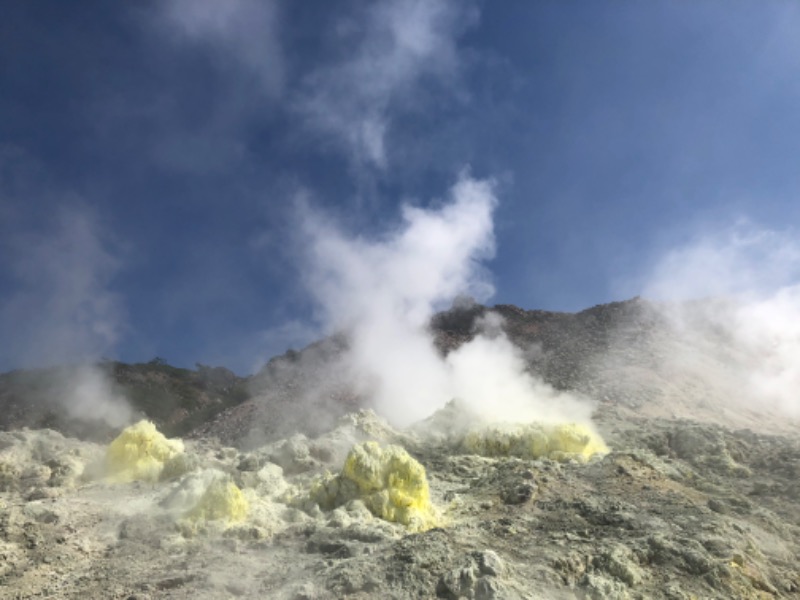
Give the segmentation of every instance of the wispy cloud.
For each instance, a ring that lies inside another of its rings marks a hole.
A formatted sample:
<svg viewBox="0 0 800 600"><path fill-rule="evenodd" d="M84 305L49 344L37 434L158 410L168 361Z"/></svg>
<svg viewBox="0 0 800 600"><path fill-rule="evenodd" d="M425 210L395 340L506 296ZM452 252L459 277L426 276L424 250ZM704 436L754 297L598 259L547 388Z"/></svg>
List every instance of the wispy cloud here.
<svg viewBox="0 0 800 600"><path fill-rule="evenodd" d="M209 44L239 67L247 70L259 82L261 91L267 96L276 97L282 92L284 84L284 61L279 36L279 13L277 0L228 0L221 2L214 0L169 0L161 6L168 23L174 26L186 41L202 44Z"/></svg>
<svg viewBox="0 0 800 600"><path fill-rule="evenodd" d="M43 229L18 234L5 241L6 266L17 283L16 291L4 304L2 310L2 325L7 342L13 340L13 347L5 350L34 363L63 363L96 358L113 349L127 324L122 299L110 289L110 283L122 265L100 227L97 217L85 206L61 207Z"/></svg>
<svg viewBox="0 0 800 600"><path fill-rule="evenodd" d="M165 0L149 6L138 20L145 45L140 50L142 58L131 78L115 85L98 88L94 102L96 133L112 147L120 139L139 139L145 146L143 159L171 172L197 175L226 173L239 167L250 158L247 133L255 124L267 121L285 93L286 83L285 57L281 40L282 13L279 0ZM130 13L138 12L128 7Z"/></svg>
<svg viewBox="0 0 800 600"><path fill-rule="evenodd" d="M456 50L456 37L477 20L477 12L471 3L445 0L387 0L373 5L353 20L339 25L340 45L354 48L339 60L316 70L306 77L295 107L305 119L308 128L330 139L346 151L354 165L385 168L389 159L386 144L394 109L409 110L422 103L421 86L426 77L452 85L457 78L462 63Z"/></svg>

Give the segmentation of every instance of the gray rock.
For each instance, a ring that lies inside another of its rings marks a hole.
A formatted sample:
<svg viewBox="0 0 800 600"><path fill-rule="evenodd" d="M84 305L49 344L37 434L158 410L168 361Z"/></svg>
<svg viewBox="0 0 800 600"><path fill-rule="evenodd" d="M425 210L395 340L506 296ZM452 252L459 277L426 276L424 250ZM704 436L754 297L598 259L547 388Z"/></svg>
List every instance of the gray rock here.
<svg viewBox="0 0 800 600"><path fill-rule="evenodd" d="M492 600L502 598L502 586L497 580L491 577L480 577L476 583L474 589L474 600Z"/></svg>
<svg viewBox="0 0 800 600"><path fill-rule="evenodd" d="M503 490L501 494L501 498L505 504L514 505L518 505L526 503L535 498L537 490L537 486L531 482L526 481L519 483L513 484Z"/></svg>
<svg viewBox="0 0 800 600"><path fill-rule="evenodd" d="M480 573L484 575L495 576L501 576L505 571L505 565L504 563L497 553L491 550L486 550L479 553L476 557Z"/></svg>
<svg viewBox="0 0 800 600"><path fill-rule="evenodd" d="M477 570L474 565L469 565L464 567L453 569L445 573L441 576L437 590L437 594L441 597L450 598L456 600L464 596L471 597L477 580Z"/></svg>

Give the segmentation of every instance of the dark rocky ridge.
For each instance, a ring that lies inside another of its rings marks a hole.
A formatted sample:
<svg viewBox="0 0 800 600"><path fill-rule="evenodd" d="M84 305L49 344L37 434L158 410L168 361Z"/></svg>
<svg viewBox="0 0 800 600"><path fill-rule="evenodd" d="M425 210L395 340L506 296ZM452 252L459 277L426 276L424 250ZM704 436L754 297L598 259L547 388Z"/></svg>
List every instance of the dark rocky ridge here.
<svg viewBox="0 0 800 600"><path fill-rule="evenodd" d="M677 331L662 306L636 298L628 301L599 305L574 314L524 309L509 305L490 307L462 302L432 318L430 327L436 346L444 355L476 336L476 324L490 311L502 316L502 326L510 340L522 350L529 370L557 389L578 393L598 402L598 419L689 418L735 427L754 427L777 432L791 430L792 423L752 410L747 403L727 396L739 393L735 386L722 387L697 369L676 367L673 359L676 354L698 355L698 361L708 372L723 373L744 365L728 364L723 350L708 356L685 339L692 331ZM340 358L348 343L341 334L315 343L300 351L291 350L274 358L256 375L244 379L223 368L199 365L195 371L173 367L160 360L132 365L111 362L100 365L118 391L128 398L135 412L152 420L169 435L217 436L224 444L247 445L281 437L289 430L315 435L327 430L342 415L370 404L368 398L360 396ZM58 401L58 385L65 369L44 369L0 374L0 431L28 427L49 427L70 435L105 439L112 433L108 427L67 417ZM724 332L702 331L706 338L718 337L718 347L725 350ZM700 320L692 327L709 327Z"/></svg>
<svg viewBox="0 0 800 600"><path fill-rule="evenodd" d="M128 364L117 362L105 362L95 366L109 383L111 392L126 399L137 416L146 417L154 421L160 429L169 435L183 435L227 408L239 404L248 398L247 380L224 368L199 365L195 371L171 366L159 358L148 363ZM105 440L116 434L115 429L88 414L79 418L70 415L64 405L64 388L81 373L82 365L42 369L18 370L0 375L0 430L13 430L25 427L54 429L64 434L84 439Z"/></svg>
<svg viewBox="0 0 800 600"><path fill-rule="evenodd" d="M430 328L436 346L444 355L475 337L480 319L490 312L501 315L506 336L522 350L528 370L555 388L585 396L597 404L596 417L601 424L632 421L644 418L691 419L737 428L750 427L775 434L794 430L797 424L759 407L737 387L735 378L725 381L723 376L748 369L727 356L727 338L704 319L707 303L683 304L687 322L679 326L670 319L668 308L636 297L628 301L599 305L574 314L524 309L509 305L485 306L461 303L433 317ZM275 439L287 431L297 430L312 435L326 430L335 419L357 407L370 407L368 399L359 396L338 359L347 342L341 338L321 341L300 352L290 352L274 359L248 383L254 397L221 413L195 433L216 436L229 445ZM699 345L695 336L700 335L704 345ZM254 428L255 434L248 438L248 431ZM681 363L676 357L688 357Z"/></svg>
<svg viewBox="0 0 800 600"><path fill-rule="evenodd" d="M436 347L445 355L477 335L476 325L487 313L494 312L503 318L503 329L511 341L523 350L529 370L557 389L577 391L592 397L599 388L595 374L597 358L610 350L613 344L624 338L635 340L651 335L663 325L663 320L649 303L635 299L595 307L576 313L565 313L522 309L512 305L485 306L461 301L449 310L436 314L431 321L430 328ZM346 347L346 339L340 337L315 343L301 352L291 351L274 359L249 382L254 397L243 404L220 413L213 421L199 428L196 434L218 436L224 443L238 444L247 437L246 429L258 423L254 440L263 441L280 437L285 431L296 430L312 435L326 430L335 419L358 407L370 407L368 399L360 397L343 373L338 361L340 354ZM620 399L615 392L604 390L610 404Z"/></svg>

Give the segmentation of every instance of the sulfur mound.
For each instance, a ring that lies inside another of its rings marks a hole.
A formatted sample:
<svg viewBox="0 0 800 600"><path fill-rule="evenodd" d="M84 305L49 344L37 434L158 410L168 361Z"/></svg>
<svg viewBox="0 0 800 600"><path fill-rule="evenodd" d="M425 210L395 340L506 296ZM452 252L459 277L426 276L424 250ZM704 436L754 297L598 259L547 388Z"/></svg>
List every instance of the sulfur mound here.
<svg viewBox="0 0 800 600"><path fill-rule="evenodd" d="M533 459L548 458L564 462L572 459L584 462L593 456L605 454L609 451L603 440L587 426L574 423L550 425L532 423L524 425L497 425L469 432L461 441L461 449L467 452L489 457L504 456L514 456Z"/></svg>
<svg viewBox="0 0 800 600"><path fill-rule="evenodd" d="M106 452L105 461L105 469L107 477L111 480L117 482L128 482L140 480L153 482L158 480L166 463L184 451L182 440L168 439L160 433L152 422L143 420L124 429L118 437L111 442Z"/></svg>
<svg viewBox="0 0 800 600"><path fill-rule="evenodd" d="M217 478L210 484L196 505L185 515L192 520L225 520L231 522L240 522L246 518L249 508L248 503L241 491L234 483L223 478Z"/></svg>
<svg viewBox="0 0 800 600"><path fill-rule="evenodd" d="M437 518L430 500L428 484L424 467L399 446L391 445L382 448L377 442L369 441L354 446L346 458L342 472L319 480L312 486L311 497L325 510L331 510L357 499L362 501L373 515L385 520L402 524L414 531L423 531L437 525Z"/></svg>

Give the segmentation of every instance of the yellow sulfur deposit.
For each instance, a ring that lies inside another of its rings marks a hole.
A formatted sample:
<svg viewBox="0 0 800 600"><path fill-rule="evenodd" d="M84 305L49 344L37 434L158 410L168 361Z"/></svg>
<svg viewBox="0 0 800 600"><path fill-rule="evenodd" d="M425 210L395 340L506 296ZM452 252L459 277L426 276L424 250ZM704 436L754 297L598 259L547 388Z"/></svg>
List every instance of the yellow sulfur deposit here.
<svg viewBox="0 0 800 600"><path fill-rule="evenodd" d="M437 518L430 499L426 473L424 467L399 446L390 445L383 448L376 442L369 441L354 446L348 454L341 474L318 480L312 487L311 496L324 510L330 510L356 499L361 500L374 515L385 520L400 523L415 531L425 530L437 525Z"/></svg>
<svg viewBox="0 0 800 600"><path fill-rule="evenodd" d="M118 437L111 442L106 452L105 461L105 467L108 478L117 482L128 482L137 480L154 482L158 480L166 462L184 451L182 440L168 439L160 433L152 422L143 420L124 429Z"/></svg>
<svg viewBox="0 0 800 600"><path fill-rule="evenodd" d="M195 507L190 510L186 516L192 520L225 520L231 522L243 521L247 515L249 507L248 503L241 491L235 484L220 477L211 483Z"/></svg>
<svg viewBox="0 0 800 600"><path fill-rule="evenodd" d="M515 456L523 458L548 458L564 462L573 459L584 462L595 455L608 453L608 448L598 434L585 425L574 423L551 425L534 423L523 425L497 425L470 432L463 438L461 445L463 450L484 456Z"/></svg>

